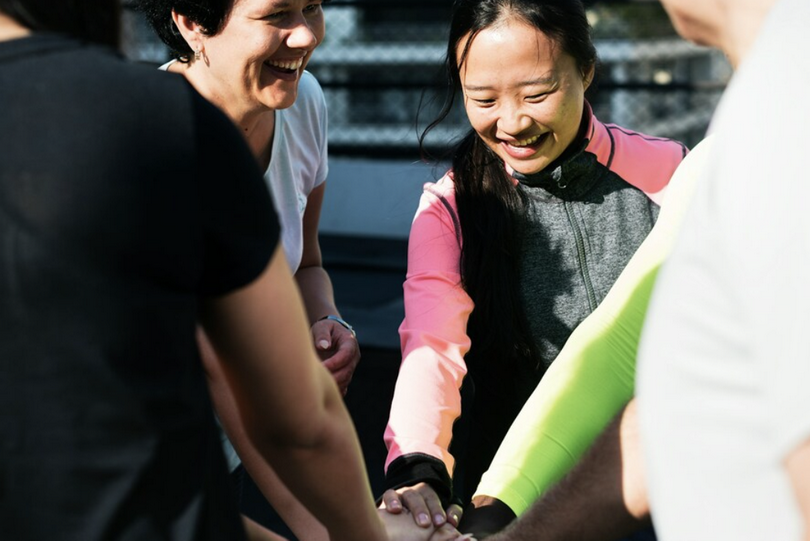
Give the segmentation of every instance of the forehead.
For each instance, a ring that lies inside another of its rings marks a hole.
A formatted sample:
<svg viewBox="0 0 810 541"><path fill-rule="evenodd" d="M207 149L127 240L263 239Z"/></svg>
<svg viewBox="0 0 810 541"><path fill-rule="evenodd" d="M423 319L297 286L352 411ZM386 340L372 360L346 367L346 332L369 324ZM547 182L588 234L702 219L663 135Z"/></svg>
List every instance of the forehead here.
<svg viewBox="0 0 810 541"><path fill-rule="evenodd" d="M512 19L483 29L470 40L470 36L465 36L460 42L457 51L457 59L463 80L511 79L515 78L524 80L545 77L574 66L574 59L565 53L556 41L533 26L520 20ZM462 58L466 47L466 58Z"/></svg>
<svg viewBox="0 0 810 541"><path fill-rule="evenodd" d="M244 11L262 11L283 9L287 8L304 6L313 1L314 0L233 0L233 9L238 9Z"/></svg>

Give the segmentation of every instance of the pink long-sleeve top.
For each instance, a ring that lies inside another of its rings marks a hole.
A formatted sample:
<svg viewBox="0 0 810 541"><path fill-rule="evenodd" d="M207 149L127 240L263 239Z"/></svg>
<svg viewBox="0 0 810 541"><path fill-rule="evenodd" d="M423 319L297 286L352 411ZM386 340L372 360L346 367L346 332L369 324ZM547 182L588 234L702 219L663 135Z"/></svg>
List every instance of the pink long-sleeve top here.
<svg viewBox="0 0 810 541"><path fill-rule="evenodd" d="M440 460L452 476L455 458L449 452L453 424L461 413L460 386L468 370L464 358L472 343L466 331L469 317L473 309L473 302L461 285L460 268L461 242L452 172L448 172L439 182L426 184L410 231L407 274L404 286L405 317L399 329L402 352L402 361L392 403L389 421L384 437L388 452L385 469L397 458L412 454L425 455ZM586 107L586 114L590 114L589 141L584 152L593 153L600 164L643 192L654 202L659 203L671 175L686 153L684 146L672 140L649 137L620 127L599 122Z"/></svg>

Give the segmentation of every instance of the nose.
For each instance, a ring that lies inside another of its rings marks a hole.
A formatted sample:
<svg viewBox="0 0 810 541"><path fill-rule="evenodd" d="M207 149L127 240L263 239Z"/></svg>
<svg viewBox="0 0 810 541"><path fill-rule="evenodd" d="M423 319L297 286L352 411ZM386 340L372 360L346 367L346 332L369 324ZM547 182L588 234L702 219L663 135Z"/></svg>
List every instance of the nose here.
<svg viewBox="0 0 810 541"><path fill-rule="evenodd" d="M287 43L288 47L294 49L313 50L318 44L318 37L310 21L301 14L290 28Z"/></svg>
<svg viewBox="0 0 810 541"><path fill-rule="evenodd" d="M526 131L532 126L533 122L531 117L521 104L507 103L500 108L500 114L497 123L498 132L510 136L516 136Z"/></svg>

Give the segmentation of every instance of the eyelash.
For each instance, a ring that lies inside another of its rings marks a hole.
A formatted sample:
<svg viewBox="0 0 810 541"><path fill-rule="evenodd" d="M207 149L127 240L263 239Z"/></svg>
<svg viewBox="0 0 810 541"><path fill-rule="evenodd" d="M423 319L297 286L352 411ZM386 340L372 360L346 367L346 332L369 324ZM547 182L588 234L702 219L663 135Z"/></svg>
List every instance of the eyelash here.
<svg viewBox="0 0 810 541"><path fill-rule="evenodd" d="M474 99L472 100L481 106L488 106L494 104L496 100L492 99ZM549 93L540 93L534 95L528 96L524 99L536 101L539 101L546 97Z"/></svg>

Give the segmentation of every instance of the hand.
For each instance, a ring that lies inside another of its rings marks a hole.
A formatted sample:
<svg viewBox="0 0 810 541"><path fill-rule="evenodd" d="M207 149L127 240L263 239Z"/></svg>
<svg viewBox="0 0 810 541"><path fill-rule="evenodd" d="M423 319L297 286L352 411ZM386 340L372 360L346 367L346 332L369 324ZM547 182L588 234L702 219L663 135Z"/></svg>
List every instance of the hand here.
<svg viewBox="0 0 810 541"><path fill-rule="evenodd" d="M446 522L455 528L459 525L463 512L460 506L452 503L445 511L437 494L429 484L422 482L412 486L389 490L384 493L381 507L394 515L401 513L403 509L407 509L413 516L418 525L425 528L431 525L440 526Z"/></svg>
<svg viewBox="0 0 810 541"><path fill-rule="evenodd" d="M389 537L389 541L454 541L458 540L469 539L469 537L462 536L455 528L446 523L437 527L431 526L427 528L418 527L407 511L394 514L381 509L379 513Z"/></svg>
<svg viewBox="0 0 810 541"><path fill-rule="evenodd" d="M491 496L477 495L467 508L462 521L458 528L462 531L471 533L479 539L484 539L500 531L516 518L515 513L504 503L500 500Z"/></svg>
<svg viewBox="0 0 810 541"><path fill-rule="evenodd" d="M335 321L329 320L321 320L312 325L311 330L316 350L325 367L330 371L344 396L360 359L360 350L356 339L350 331Z"/></svg>

